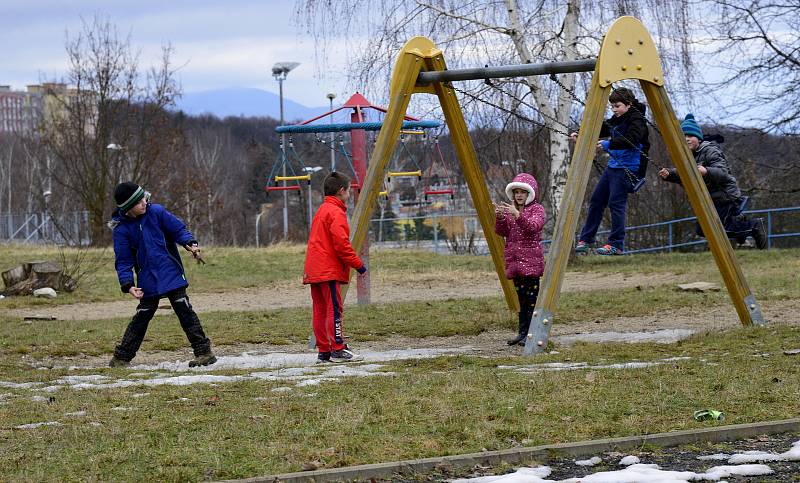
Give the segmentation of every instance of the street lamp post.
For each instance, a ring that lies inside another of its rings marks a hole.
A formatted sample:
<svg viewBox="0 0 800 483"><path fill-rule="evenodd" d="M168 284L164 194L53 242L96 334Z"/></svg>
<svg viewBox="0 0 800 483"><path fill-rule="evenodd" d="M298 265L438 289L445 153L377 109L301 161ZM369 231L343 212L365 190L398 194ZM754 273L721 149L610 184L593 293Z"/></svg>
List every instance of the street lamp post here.
<svg viewBox="0 0 800 483"><path fill-rule="evenodd" d="M313 208L312 201L312 189L311 182L309 179L308 194L308 218L309 236L310 232L313 218L313 214L312 212ZM323 169L321 166L316 166L312 167L304 167L303 170L310 175L311 175Z"/></svg>
<svg viewBox="0 0 800 483"><path fill-rule="evenodd" d="M335 139L334 132L330 132L331 164L331 172L335 172ZM332 112L333 108L333 100L337 95L334 92L328 93L326 97L329 99L330 109ZM330 115L329 121L332 125L333 121L333 115Z"/></svg>
<svg viewBox="0 0 800 483"><path fill-rule="evenodd" d="M283 84L283 82L287 77L288 73L300 64L296 62L278 62L272 66L272 74L279 83L280 122L280 126L284 124ZM283 235L284 239L288 239L288 190L283 190ZM285 133L281 133L281 151L283 163L282 176L286 177L286 138ZM286 187L286 182L284 179L283 186Z"/></svg>

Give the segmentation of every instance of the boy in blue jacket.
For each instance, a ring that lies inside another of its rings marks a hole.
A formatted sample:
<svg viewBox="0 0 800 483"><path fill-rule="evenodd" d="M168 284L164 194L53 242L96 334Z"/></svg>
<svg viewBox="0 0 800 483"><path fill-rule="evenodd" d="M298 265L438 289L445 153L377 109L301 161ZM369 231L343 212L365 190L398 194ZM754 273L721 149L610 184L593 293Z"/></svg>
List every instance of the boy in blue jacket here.
<svg viewBox="0 0 800 483"><path fill-rule="evenodd" d="M609 154L608 166L602 174L590 199L587 216L575 249L576 253L586 253L594 241L607 206L611 216L611 231L608 237L608 243L594 251L599 255L622 255L624 251L625 224L628 196L633 190L636 183L643 174L640 169L641 155L649 150L648 130L644 115L647 107L637 100L632 91L626 88L618 88L609 95L613 116L603 122L600 134L600 138L608 138L599 141L598 147Z"/></svg>
<svg viewBox="0 0 800 483"><path fill-rule="evenodd" d="M115 265L122 293L128 293L139 301L135 314L128 326L109 364L113 367L127 366L135 356L144 338L150 321L155 314L160 298L168 298L193 349L195 358L188 363L190 367L210 365L217 361L211 350L211 342L205 335L199 319L189 302L186 292L187 282L176 243L192 253L193 257L200 259L200 250L197 242L182 221L159 204L149 204L149 194L133 182L123 182L116 187L114 194L117 208L109 225L112 229L115 255Z"/></svg>

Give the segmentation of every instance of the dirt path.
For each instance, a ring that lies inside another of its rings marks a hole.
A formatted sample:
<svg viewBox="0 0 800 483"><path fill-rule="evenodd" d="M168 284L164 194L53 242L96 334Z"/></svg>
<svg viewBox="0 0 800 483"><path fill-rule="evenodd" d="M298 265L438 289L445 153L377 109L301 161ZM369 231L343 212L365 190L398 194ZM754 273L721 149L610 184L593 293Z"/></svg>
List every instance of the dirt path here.
<svg viewBox="0 0 800 483"><path fill-rule="evenodd" d="M495 272L473 272L460 277L457 283L443 279L439 274L419 274L407 280L386 280L375 276L371 282L371 295L373 303L384 303L406 301L439 300L490 296L502 294ZM293 282L276 284L255 289L245 289L215 294L189 292L192 305L198 313L217 311L256 311L310 306L310 294L307 286ZM8 310L5 314L22 317L34 315L55 317L59 320L96 320L131 316L136 303L130 298L114 302L90 303ZM561 291L568 292L594 290L603 287L627 288L673 284L681 281L679 276L671 274L634 275L567 272ZM353 305L356 301L355 292L347 298L346 305Z"/></svg>
<svg viewBox="0 0 800 483"><path fill-rule="evenodd" d="M577 337L602 342L620 334L627 334L631 340L643 333L667 332L671 329L684 330L696 333L729 330L741 326L732 305L701 309L687 309L664 313L659 316L629 317L617 317L601 320L561 325L557 323L552 326L552 341L558 346L571 344ZM461 336L413 338L394 335L384 340L354 343L354 349L361 351L380 352L407 349L454 349L471 355L496 356L522 353L522 347L509 347L504 342L512 333L505 331L489 331L473 336ZM314 354L305 343L296 343L288 345L240 344L214 347L218 356L238 356L246 353L253 355L272 353L308 354L313 358ZM800 299L768 303L761 308L769 324L800 325ZM67 367L71 366L92 367L105 367L109 356L80 356L30 360L34 366ZM191 350L187 348L175 351L140 351L135 360L137 364L155 364L179 360L188 361L191 357ZM671 339L667 333L664 339Z"/></svg>

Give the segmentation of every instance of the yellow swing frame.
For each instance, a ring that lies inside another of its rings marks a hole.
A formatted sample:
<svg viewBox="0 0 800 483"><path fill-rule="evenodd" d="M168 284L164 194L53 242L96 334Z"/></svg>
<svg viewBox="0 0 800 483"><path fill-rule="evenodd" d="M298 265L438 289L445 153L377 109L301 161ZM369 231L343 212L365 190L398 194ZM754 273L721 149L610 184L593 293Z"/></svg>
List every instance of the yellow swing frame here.
<svg viewBox="0 0 800 483"><path fill-rule="evenodd" d="M665 89L661 62L650 34L639 20L632 17L621 17L614 22L605 36L595 67L572 159L541 286L524 351L526 355L543 351L546 347L579 217L579 211L585 194L606 105L613 83L627 79L639 80L673 163L677 170L693 210L697 217L741 322L744 326L765 324L759 305L749 287L682 133ZM389 105L370 160L362 191L352 217L354 225L350 240L357 253L363 247L386 168L400 132L400 127L412 95L420 93L436 95L440 102L458 158L490 251L509 309L516 312L520 309L512 282L504 277L503 240L494 233L494 214L489 194L464 117L450 82L437 80L426 85L418 82L420 72L447 71L443 53L426 37L413 37L401 50L392 73Z"/></svg>

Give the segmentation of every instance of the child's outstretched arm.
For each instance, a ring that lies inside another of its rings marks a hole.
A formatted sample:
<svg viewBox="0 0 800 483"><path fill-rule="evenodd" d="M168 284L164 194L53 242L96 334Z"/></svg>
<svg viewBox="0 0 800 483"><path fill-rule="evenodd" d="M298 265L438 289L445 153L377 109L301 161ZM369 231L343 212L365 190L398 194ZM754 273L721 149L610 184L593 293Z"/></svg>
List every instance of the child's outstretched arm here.
<svg viewBox="0 0 800 483"><path fill-rule="evenodd" d="M187 228L183 221L178 218L166 209L162 208L161 210L159 219L161 228L168 234L169 238L179 245L185 247L190 246L197 243L192 234Z"/></svg>

